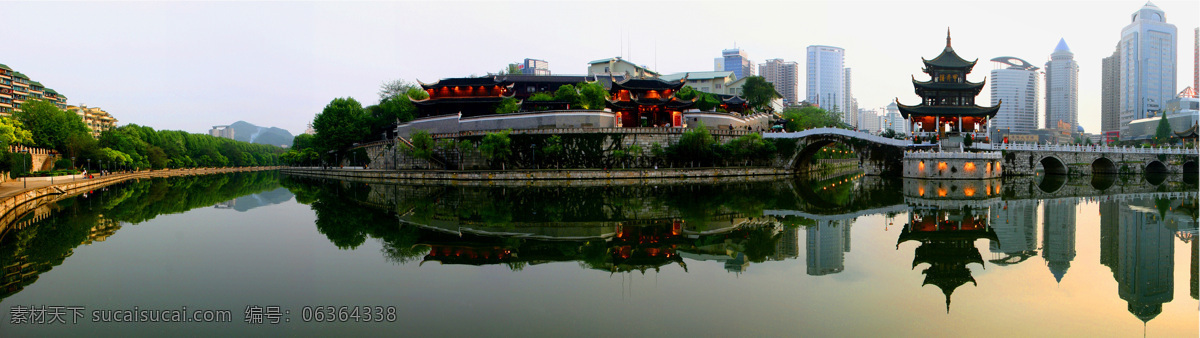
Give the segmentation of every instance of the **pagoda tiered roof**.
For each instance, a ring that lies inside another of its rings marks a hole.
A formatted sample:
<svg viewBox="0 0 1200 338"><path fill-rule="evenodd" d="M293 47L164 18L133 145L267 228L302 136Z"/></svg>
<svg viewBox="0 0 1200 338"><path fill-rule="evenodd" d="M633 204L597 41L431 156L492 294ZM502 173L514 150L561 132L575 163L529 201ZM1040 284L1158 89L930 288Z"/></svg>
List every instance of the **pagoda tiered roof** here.
<svg viewBox="0 0 1200 338"><path fill-rule="evenodd" d="M967 61L959 56L954 50L951 45L951 40L949 30L947 30L946 46L940 55L931 60L922 59L922 60L926 67L926 73L932 68L964 68L968 72L974 67L978 59L971 61Z"/></svg>
<svg viewBox="0 0 1200 338"><path fill-rule="evenodd" d="M903 117L908 119L909 115L928 116L980 116L993 117L998 113L999 105L991 107L985 107L976 105L964 106L928 106L923 104L912 106L901 104L896 101L898 109Z"/></svg>
<svg viewBox="0 0 1200 338"><path fill-rule="evenodd" d="M961 83L955 82L920 81L915 79L915 77L911 80L919 96L922 90L973 90L976 96L982 90L986 83L986 79L980 82L975 82L965 81Z"/></svg>

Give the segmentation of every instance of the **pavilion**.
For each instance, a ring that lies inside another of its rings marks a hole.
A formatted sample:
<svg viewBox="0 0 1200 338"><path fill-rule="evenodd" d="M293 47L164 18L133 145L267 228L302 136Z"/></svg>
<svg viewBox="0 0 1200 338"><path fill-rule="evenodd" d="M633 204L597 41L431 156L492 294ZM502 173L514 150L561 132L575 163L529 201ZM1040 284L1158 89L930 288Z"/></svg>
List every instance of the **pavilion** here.
<svg viewBox="0 0 1200 338"><path fill-rule="evenodd" d="M967 61L958 56L951 46L951 39L948 29L945 48L940 55L931 60L922 59L925 66L922 70L932 78L928 81L912 80L917 95L921 96L922 102L916 105L905 105L896 100L897 106L902 116L908 120L913 131L913 136L926 140L934 139L939 141L948 137L968 137L975 141L987 142L986 129L988 120L997 114L1000 106L987 107L975 105L975 98L987 82L969 82L965 76L970 73L978 60Z"/></svg>

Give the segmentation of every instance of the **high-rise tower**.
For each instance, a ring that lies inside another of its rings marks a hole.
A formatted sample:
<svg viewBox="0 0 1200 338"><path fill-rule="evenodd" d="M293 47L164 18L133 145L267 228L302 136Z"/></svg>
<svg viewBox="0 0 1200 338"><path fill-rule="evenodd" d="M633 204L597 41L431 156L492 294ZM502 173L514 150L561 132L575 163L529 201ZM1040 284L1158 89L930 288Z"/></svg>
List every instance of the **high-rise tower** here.
<svg viewBox="0 0 1200 338"><path fill-rule="evenodd" d="M1038 90L1038 72L1039 68L1022 59L1007 56L994 58L990 60L1005 68L996 68L991 71L990 98L992 106L997 106L1000 102L1004 102L992 122L992 129L1008 129L1012 132L1025 133L1038 129L1038 123L1037 119L1039 107L1037 98Z"/></svg>
<svg viewBox="0 0 1200 338"><path fill-rule="evenodd" d="M1176 92L1177 60L1177 30L1175 26L1165 22L1165 13L1151 2L1147 2L1144 6L1132 15L1132 22L1122 29L1120 42L1118 47L1121 59L1120 72L1120 128L1123 135L1126 131L1129 123L1134 120L1148 117L1164 108L1167 101L1173 98Z"/></svg>
<svg viewBox="0 0 1200 338"><path fill-rule="evenodd" d="M845 87L844 74L844 49L839 47L814 45L807 47L806 72L806 100L827 110L841 112L844 120L847 114L843 104L846 96L844 92Z"/></svg>
<svg viewBox="0 0 1200 338"><path fill-rule="evenodd" d="M1070 51L1064 39L1060 40L1049 60L1045 65L1045 94L1046 110L1044 127L1049 128L1055 128L1060 121L1070 125L1070 129L1073 133L1078 126L1078 76L1079 68L1077 63L1073 58L1074 54Z"/></svg>
<svg viewBox="0 0 1200 338"><path fill-rule="evenodd" d="M784 104L789 105L798 104L798 88L799 84L798 79L798 63L794 61L786 61L778 58L768 60L764 63L759 65L759 73L768 82L773 84L778 92L783 96Z"/></svg>

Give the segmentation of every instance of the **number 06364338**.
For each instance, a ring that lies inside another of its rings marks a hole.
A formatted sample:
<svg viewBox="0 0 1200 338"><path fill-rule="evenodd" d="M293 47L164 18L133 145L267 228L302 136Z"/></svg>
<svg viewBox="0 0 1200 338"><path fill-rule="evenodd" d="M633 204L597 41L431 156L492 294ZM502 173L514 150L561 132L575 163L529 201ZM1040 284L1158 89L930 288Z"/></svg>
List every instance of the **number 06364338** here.
<svg viewBox="0 0 1200 338"><path fill-rule="evenodd" d="M302 322L395 322L397 318L396 313L396 308L393 306L303 306L301 313Z"/></svg>

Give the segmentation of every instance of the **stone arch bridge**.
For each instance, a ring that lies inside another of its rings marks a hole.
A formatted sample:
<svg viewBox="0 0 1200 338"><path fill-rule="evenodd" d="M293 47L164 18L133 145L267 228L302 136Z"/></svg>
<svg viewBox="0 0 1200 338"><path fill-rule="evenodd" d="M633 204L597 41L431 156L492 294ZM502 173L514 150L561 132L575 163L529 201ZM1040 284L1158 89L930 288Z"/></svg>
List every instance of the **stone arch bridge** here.
<svg viewBox="0 0 1200 338"><path fill-rule="evenodd" d="M1147 148L1068 145L1008 144L977 144L969 149L983 151L1000 151L1003 155L1003 170L1005 176L1032 175L1040 164L1047 174L1066 175L1081 175L1117 173L1195 173L1199 171L1197 165L1200 151L1192 148L1175 148L1163 147ZM763 138L778 139L796 139L796 145L789 155L782 155L776 164L786 169L794 171L807 171L814 161L814 156L824 147L838 142L849 146L858 154L860 167L869 175L899 176L902 172L902 160L911 149L917 146L908 140L898 140L840 128L816 128L798 132L764 134Z"/></svg>

